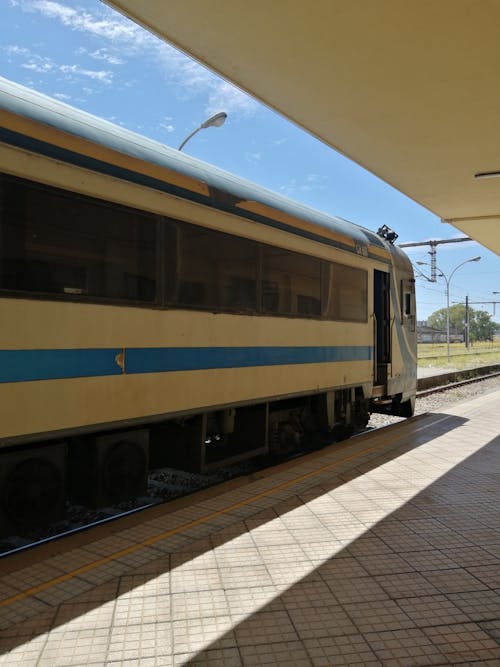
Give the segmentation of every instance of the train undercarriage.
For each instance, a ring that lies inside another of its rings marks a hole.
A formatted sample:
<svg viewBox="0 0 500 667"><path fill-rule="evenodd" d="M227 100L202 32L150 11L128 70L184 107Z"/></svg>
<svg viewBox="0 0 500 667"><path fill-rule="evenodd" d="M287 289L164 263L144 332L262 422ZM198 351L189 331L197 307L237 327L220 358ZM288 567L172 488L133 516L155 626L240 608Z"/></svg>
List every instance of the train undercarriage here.
<svg viewBox="0 0 500 667"><path fill-rule="evenodd" d="M49 441L21 445L3 449L0 479L0 536L16 534L63 519L67 503L96 508L108 507L124 501L147 495L148 471L166 467L204 474L247 459L255 459L268 464L276 463L298 452L317 449L328 443L347 438L355 431L364 428L369 420L370 400L364 397L362 387L357 387L248 405L244 405L120 429L67 437Z"/></svg>

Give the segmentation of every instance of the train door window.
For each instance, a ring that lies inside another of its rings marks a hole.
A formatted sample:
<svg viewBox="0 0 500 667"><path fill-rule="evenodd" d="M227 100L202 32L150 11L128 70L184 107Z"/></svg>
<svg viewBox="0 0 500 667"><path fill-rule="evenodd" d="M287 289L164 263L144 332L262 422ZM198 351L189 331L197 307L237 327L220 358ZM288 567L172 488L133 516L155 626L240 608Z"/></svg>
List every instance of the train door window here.
<svg viewBox="0 0 500 667"><path fill-rule="evenodd" d="M249 240L189 224L179 223L177 245L177 264L173 303L186 307L205 308L232 312L255 312L257 303L257 244Z"/></svg>
<svg viewBox="0 0 500 667"><path fill-rule="evenodd" d="M408 327L411 332L415 331L416 315L415 292L415 286L413 280L401 280L401 295L402 317L402 321L404 326Z"/></svg>
<svg viewBox="0 0 500 667"><path fill-rule="evenodd" d="M110 205L103 202L19 179L5 178L2 191L2 251L4 268L1 287L10 290L78 296L102 297L114 300L139 301L151 302L155 300L156 287L155 246L156 222L152 216L128 208Z"/></svg>
<svg viewBox="0 0 500 667"><path fill-rule="evenodd" d="M321 279L321 287L322 297L321 301L322 305L322 315L327 319L334 319L333 292L333 267L332 262L322 261L321 272L322 270Z"/></svg>
<svg viewBox="0 0 500 667"><path fill-rule="evenodd" d="M392 357L391 342L391 275L387 272L375 269L373 276L373 304L374 324L375 328L374 335L374 370L375 374L374 381L376 385L386 385L388 376L388 366L391 362Z"/></svg>
<svg viewBox="0 0 500 667"><path fill-rule="evenodd" d="M270 246L263 246L262 261L262 312L274 313L282 315L297 315L305 317L321 316L321 261L313 257Z"/></svg>
<svg viewBox="0 0 500 667"><path fill-rule="evenodd" d="M368 315L368 276L366 271L341 264L324 262L322 274L323 292L323 314L328 319L344 321L366 322Z"/></svg>

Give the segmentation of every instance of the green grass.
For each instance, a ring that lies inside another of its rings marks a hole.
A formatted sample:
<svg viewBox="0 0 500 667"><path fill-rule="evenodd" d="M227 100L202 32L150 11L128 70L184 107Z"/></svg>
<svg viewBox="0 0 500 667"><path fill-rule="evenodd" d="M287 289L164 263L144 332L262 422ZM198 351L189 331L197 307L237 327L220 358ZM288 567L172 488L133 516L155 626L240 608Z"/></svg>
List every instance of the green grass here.
<svg viewBox="0 0 500 667"><path fill-rule="evenodd" d="M450 343L450 360L448 364L447 349L446 343L432 344L418 344L418 363L419 367L454 368L462 369L495 364L500 364L500 341L482 342L474 343L467 351L463 343Z"/></svg>

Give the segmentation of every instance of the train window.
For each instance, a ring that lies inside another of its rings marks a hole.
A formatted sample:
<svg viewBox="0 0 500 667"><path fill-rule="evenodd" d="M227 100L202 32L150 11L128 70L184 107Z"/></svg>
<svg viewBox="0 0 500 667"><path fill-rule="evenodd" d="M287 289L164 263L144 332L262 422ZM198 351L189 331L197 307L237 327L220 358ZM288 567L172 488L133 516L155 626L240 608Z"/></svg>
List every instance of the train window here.
<svg viewBox="0 0 500 667"><path fill-rule="evenodd" d="M408 327L410 331L414 331L416 318L415 313L415 290L414 283L410 280L401 280L401 294L402 316L402 321L404 325Z"/></svg>
<svg viewBox="0 0 500 667"><path fill-rule="evenodd" d="M411 294L407 293L405 293L404 298L404 313L407 317L411 315Z"/></svg>
<svg viewBox="0 0 500 667"><path fill-rule="evenodd" d="M270 246L263 246L262 261L262 312L274 313L282 315L299 315L308 317L321 315L321 261L313 257Z"/></svg>
<svg viewBox="0 0 500 667"><path fill-rule="evenodd" d="M156 232L158 219L150 214L4 175L0 183L0 289L47 294L104 298L118 302L159 303L157 292ZM251 313L260 312L279 316L316 317L338 320L367 322L367 273L363 270L321 260L317 258L183 222L164 219L162 279L165 305L230 312ZM407 301L403 297L403 311L408 311Z"/></svg>
<svg viewBox="0 0 500 667"><path fill-rule="evenodd" d="M363 322L367 322L367 298L368 294L367 283L367 272L363 270L336 263L329 263L323 262L323 314L327 319Z"/></svg>
<svg viewBox="0 0 500 667"><path fill-rule="evenodd" d="M81 295L119 300L151 302L155 300L156 285L155 274L155 219L141 212L107 204L100 201L60 191L56 189L13 178L4 178L2 189L2 267L0 287L4 289L43 293L65 294L69 296Z"/></svg>
<svg viewBox="0 0 500 667"><path fill-rule="evenodd" d="M207 308L232 312L255 312L257 303L257 244L253 241L188 224L178 224L177 229L176 249L177 247L176 269L169 301L182 306ZM172 245L172 234L167 232L167 245ZM172 253L167 249L167 257Z"/></svg>

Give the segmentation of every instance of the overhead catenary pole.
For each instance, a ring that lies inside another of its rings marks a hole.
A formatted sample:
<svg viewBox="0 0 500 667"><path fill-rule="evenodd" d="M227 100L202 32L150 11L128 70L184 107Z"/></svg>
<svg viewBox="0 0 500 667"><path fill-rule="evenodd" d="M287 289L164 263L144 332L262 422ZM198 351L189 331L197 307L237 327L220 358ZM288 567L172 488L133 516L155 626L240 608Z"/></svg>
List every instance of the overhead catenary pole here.
<svg viewBox="0 0 500 667"><path fill-rule="evenodd" d="M468 351L469 347L470 338L469 333L469 298L467 293L465 301L465 336L464 334L465 342L465 346Z"/></svg>
<svg viewBox="0 0 500 667"><path fill-rule="evenodd" d="M441 244L456 243L468 241L473 241L474 239L467 237L458 237L460 238L451 239L431 240L420 242L411 242L398 244L398 247L405 248L409 247L430 246L430 250L429 253L431 257L430 268L431 266L431 276L428 278L429 282L437 282L437 276L436 255L437 253L436 246Z"/></svg>
<svg viewBox="0 0 500 667"><path fill-rule="evenodd" d="M496 312L496 305L500 305L500 301L496 300L485 300L481 301L469 301L469 306L472 305L487 305L487 306L491 305L493 309L493 311L492 315L495 316ZM454 301L453 304L462 304L462 302L458 301ZM428 278L422 274L421 275L426 278Z"/></svg>
<svg viewBox="0 0 500 667"><path fill-rule="evenodd" d="M450 287L451 279L456 271L461 267L467 263L480 261L481 257L477 255L476 257L468 259L462 262L455 267L448 276L438 267L437 267L440 272L439 276L444 279L446 286L446 328L447 350L447 363L450 364ZM426 262L417 261L416 264L421 265L426 265ZM430 283L432 280L424 275L424 276Z"/></svg>

